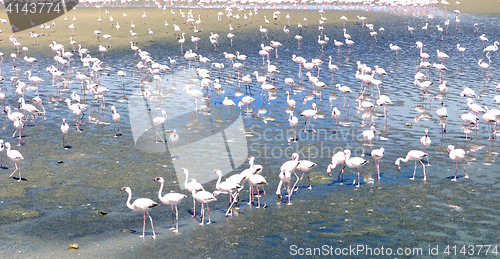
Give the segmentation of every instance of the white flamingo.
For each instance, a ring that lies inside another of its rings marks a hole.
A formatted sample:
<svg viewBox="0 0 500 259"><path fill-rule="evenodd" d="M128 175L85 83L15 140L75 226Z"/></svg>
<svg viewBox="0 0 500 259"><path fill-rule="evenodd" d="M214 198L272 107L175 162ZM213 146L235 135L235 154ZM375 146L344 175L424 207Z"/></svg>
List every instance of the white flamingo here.
<svg viewBox="0 0 500 259"><path fill-rule="evenodd" d="M139 198L135 200L132 204L130 203L132 195L132 193L130 187L122 187L121 189L122 191L126 191L128 194L128 198L126 203L127 207L135 211L142 211L144 216L143 227L143 234L139 237L144 238L145 234L145 223L146 219L145 217L146 213L147 213L150 220L152 226L153 234L152 238L155 239L155 233L153 224L151 216L150 216L148 211L157 206L159 206L159 204L150 199L146 198Z"/></svg>

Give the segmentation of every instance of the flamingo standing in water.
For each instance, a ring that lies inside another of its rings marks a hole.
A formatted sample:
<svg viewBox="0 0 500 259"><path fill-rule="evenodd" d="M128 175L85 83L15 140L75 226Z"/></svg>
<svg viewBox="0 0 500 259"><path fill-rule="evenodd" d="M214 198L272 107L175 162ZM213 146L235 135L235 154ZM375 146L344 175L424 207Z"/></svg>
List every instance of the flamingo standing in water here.
<svg viewBox="0 0 500 259"><path fill-rule="evenodd" d="M116 110L115 106L112 106L111 108L112 114L113 112L112 118L115 124L115 133L116 133L115 137L120 135L119 132L119 127L120 117L121 119L120 114L117 113Z"/></svg>
<svg viewBox="0 0 500 259"><path fill-rule="evenodd" d="M491 63L491 58L490 60L491 54L491 52L495 52L498 51L498 47L499 43L498 41L495 41L494 44L487 47L483 50L483 52L487 52L486 55L487 59L488 57L489 63L490 65Z"/></svg>
<svg viewBox="0 0 500 259"><path fill-rule="evenodd" d="M424 176L423 181L426 181L425 166L425 164L421 161L426 157L428 157L428 154L422 151L416 150L410 150L405 158L400 157L395 161L396 167L397 165L398 170L401 170L400 163L401 162L415 161L415 167L413 177L409 179L413 180L415 179L415 175L417 166L417 161L419 161L423 166L423 170Z"/></svg>
<svg viewBox="0 0 500 259"><path fill-rule="evenodd" d="M383 158L385 149L382 146L380 149L376 149L372 150L371 154L374 160L375 160L377 171L377 178L380 179L380 175L379 166L380 159L382 159Z"/></svg>
<svg viewBox="0 0 500 259"><path fill-rule="evenodd" d="M399 49L400 50L402 49L398 46L391 44L389 45L391 50L394 51L395 51L396 55L396 60L397 58Z"/></svg>
<svg viewBox="0 0 500 259"><path fill-rule="evenodd" d="M6 142L5 145L5 149L7 153L7 155L15 164L16 169L9 177L9 179L12 178L12 177L16 171L19 171L19 177L18 182L22 182L20 166L18 166L19 162L24 159L22 155L19 151L11 149L11 144L8 142Z"/></svg>
<svg viewBox="0 0 500 259"><path fill-rule="evenodd" d="M429 147L432 142L429 136L428 135L428 129L425 129L425 134L424 136L420 138L420 143L423 147L424 148L424 152L426 152L426 148ZM427 165L429 165L428 156L427 158Z"/></svg>
<svg viewBox="0 0 500 259"><path fill-rule="evenodd" d="M171 230L172 228L173 232L178 232L178 211L177 206L183 199L187 197L186 195L178 193L172 192L168 193L163 196L162 197L162 192L164 185L164 179L161 177L157 177L153 180L160 182L160 188L158 193L158 197L161 202L166 205L171 205L172 213L172 225ZM176 226L174 229L173 217L174 219L174 205L175 207Z"/></svg>
<svg viewBox="0 0 500 259"><path fill-rule="evenodd" d="M280 181L277 189L276 193L280 200L282 198L281 193L281 187L284 182L285 184L286 185L287 185L288 202L287 205L292 205L291 200L290 202L291 196L291 191L290 187L291 181L291 172L287 170L281 170L281 172L279 174Z"/></svg>
<svg viewBox="0 0 500 259"><path fill-rule="evenodd" d="M242 187L240 184L235 181L227 181L221 182L222 177L222 173L220 169L212 171L218 175L218 179L216 185L217 190L212 193L215 197L216 196L220 194L229 194L229 204L228 208L226 212L226 216L229 215L230 210L232 216L232 204L234 203L233 198L236 197L233 193L234 192L238 192Z"/></svg>
<svg viewBox="0 0 500 259"><path fill-rule="evenodd" d="M303 172L300 178L298 179L297 180L292 188L293 192L294 191L298 190L298 186L295 190L296 185L302 180L305 173L306 173L316 166L317 164L308 160L299 160L296 169ZM307 175L308 181L309 181L309 185L308 189L312 189L312 187L310 181L309 175ZM300 158L299 157L298 153L296 156L296 159Z"/></svg>
<svg viewBox="0 0 500 259"><path fill-rule="evenodd" d="M449 145L447 148L447 150L449 154L450 159L454 160L456 163L456 169L455 176L452 180L452 181L456 181L456 176L458 169L458 161L461 160L462 160L462 164L464 169L465 175L464 179L465 178L469 178L469 177L466 172L465 167L463 160L465 157L466 152L462 149L455 149L453 145Z"/></svg>
<svg viewBox="0 0 500 259"><path fill-rule="evenodd" d="M257 208L261 207L260 206L260 196L259 187L263 187L262 188L264 195L264 204L263 208L267 208L266 197L266 193L264 187L264 186L268 184L266 180L262 175L258 174L251 174L248 179L251 187L254 185L257 191L258 203ZM252 198L251 198L250 202L254 199ZM252 191L250 191L251 193L252 195Z"/></svg>
<svg viewBox="0 0 500 259"><path fill-rule="evenodd" d="M163 116L159 117L155 117L153 120L153 124L155 125L156 129L156 140L155 138L156 143L158 143L157 139L158 135L164 144L165 142L165 141L162 137L158 132L158 130L159 126L163 124L165 121L167 117L166 111L164 110L162 110L162 112Z"/></svg>
<svg viewBox="0 0 500 259"><path fill-rule="evenodd" d="M212 193L202 190L200 191L194 191L192 192L193 198L202 204L201 211L202 209L202 214L201 219L202 217L202 223L201 221L200 225L204 225L204 218L205 220L204 213L205 209L204 208L205 203L207 205L208 219L208 223L206 224L211 224L211 221L209 211L208 203L212 202L217 200Z"/></svg>
<svg viewBox="0 0 500 259"><path fill-rule="evenodd" d="M313 127L311 123L310 122L310 118L315 116L317 114L317 110L318 111L315 103L312 103L312 109L308 109L304 111L299 115L302 116L306 118L304 131L306 132L307 130L307 122L309 122L309 124L314 132L316 132Z"/></svg>
<svg viewBox="0 0 500 259"><path fill-rule="evenodd" d="M345 149L347 150L344 150L345 158L345 165L346 165L350 168L354 169L354 168L358 169L358 173L357 177L353 182L353 186L356 182L357 179L358 181L357 187L359 187L359 181L360 183L359 176L362 174L361 167L369 162L369 161L364 159L360 157L349 157L351 156L351 152L349 149Z"/></svg>
<svg viewBox="0 0 500 259"><path fill-rule="evenodd" d="M62 119L63 123L62 123L60 128L62 133L63 139L63 148L66 148L67 138L67 134L69 131L69 125L65 122L65 118Z"/></svg>
<svg viewBox="0 0 500 259"><path fill-rule="evenodd" d="M297 141L296 133L295 128L298 123L298 119L297 117L293 115L293 110L290 114L290 116L288 120L291 128L294 130L294 136L293 140L294 142Z"/></svg>
<svg viewBox="0 0 500 259"><path fill-rule="evenodd" d="M339 111L337 107L334 107L331 114L333 127L335 127L335 125L338 125L338 118L339 118L341 114L340 109ZM333 119L335 119L335 124L333 123ZM334 132L336 132L335 130L334 128Z"/></svg>
<svg viewBox="0 0 500 259"><path fill-rule="evenodd" d="M144 238L145 234L145 223L146 219L145 217L146 213L147 213L150 220L152 226L153 234L152 238L155 239L155 233L153 224L151 216L150 216L148 211L157 206L159 206L159 204L150 199L146 198L139 198L135 200L132 204L130 203L132 195L132 193L130 187L122 187L121 189L122 191L126 191L128 194L128 198L126 203L127 207L135 211L142 211L144 216L143 227L143 235L139 237Z"/></svg>
<svg viewBox="0 0 500 259"><path fill-rule="evenodd" d="M347 107L349 107L348 96L348 94L352 92L352 91L349 87L345 86L341 86L340 84L336 84L335 87L335 89L339 89L344 95L344 106L343 106L344 108L347 101Z"/></svg>
<svg viewBox="0 0 500 259"><path fill-rule="evenodd" d="M328 176L331 176L331 170L333 170L337 165L341 165L343 166L341 172L339 172L338 177L339 181L340 180L340 176L342 173L342 180L340 184L341 185L343 185L343 173L345 166L345 153L342 151L340 151L338 152L332 156L331 164L328 165L327 170Z"/></svg>
<svg viewBox="0 0 500 259"><path fill-rule="evenodd" d="M195 107L195 111L197 111L197 99L203 96L203 93L200 91L196 89L191 89L192 86L190 84L186 84L182 91L184 91L191 97L195 98L195 103L194 101ZM190 105L191 106L193 103Z"/></svg>
<svg viewBox="0 0 500 259"><path fill-rule="evenodd" d="M194 194L196 192L204 190L203 186L194 179L190 178L188 178L189 174L189 171L185 168L181 168L181 170L186 176L184 186L187 191L191 193ZM193 197L193 217L195 217L195 199L193 194Z"/></svg>
<svg viewBox="0 0 500 259"><path fill-rule="evenodd" d="M365 146L365 142L368 141L370 142L370 146L372 150L372 145L371 141L374 139L375 135L375 128L374 126L370 126L372 127L368 130L363 131L362 134L364 140L363 147ZM364 147L363 149L363 155L364 153Z"/></svg>

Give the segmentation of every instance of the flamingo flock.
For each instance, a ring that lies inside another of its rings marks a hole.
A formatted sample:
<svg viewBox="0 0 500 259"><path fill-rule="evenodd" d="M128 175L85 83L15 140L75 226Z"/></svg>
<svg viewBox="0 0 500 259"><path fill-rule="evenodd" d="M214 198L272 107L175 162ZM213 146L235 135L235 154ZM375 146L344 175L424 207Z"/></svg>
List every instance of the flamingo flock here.
<svg viewBox="0 0 500 259"><path fill-rule="evenodd" d="M221 103L227 111L229 121L230 114L237 111L237 106L246 114L249 121L252 110L255 118L256 103L266 104L263 98L267 92L267 103L271 111L271 101L277 98L277 91L286 97L287 108L281 111L274 109L277 113L287 113L283 118L287 121L294 132L293 142L303 143L307 141L301 137L305 134L314 134L321 131L314 128L311 120L319 120L315 124L317 129L325 125L320 123L327 113L332 119L332 124L327 129L334 134L341 134L343 126L353 121L360 123L359 144L363 151L353 150L343 147L331 157L331 163L326 166L326 172L330 177L335 168L342 166L337 178L343 186L344 170L346 166L357 174L352 183L356 188L361 186L363 176L371 177L372 173L380 182L381 174L380 164L388 154L397 154L407 152L406 156L399 157L394 163L399 172L402 168L400 164L413 161L415 165L413 175L409 180L416 180L418 162L423 166L423 182L428 180L426 170L429 166L429 156L436 154L429 135L436 132L425 128L425 135L419 140L423 150L408 150L405 145L390 148L385 142L381 148L387 127L381 125L380 120L401 119L401 114L408 114L408 111L387 111L389 106L402 106L391 99L401 102L399 93L393 92L391 78L395 72L376 65L366 64L361 61L357 61L357 69L350 74L348 80L335 75L349 68L340 61L343 55L351 55L359 44L367 44L366 40L349 33L348 19L344 16L340 17L343 27L337 26L335 34L329 34L339 37L331 42L326 34L325 24L328 19L321 12L318 18L320 34L308 40L302 33L308 26L308 20L304 18L304 25L291 26L289 13L278 31L289 40L282 43L278 42L271 23L280 24L279 13L274 13L272 21L258 15L258 8L256 7L248 12L226 8L218 17L218 22L222 22L224 14L228 25L227 43L212 32L209 38L198 36L202 22L200 16L196 21L192 9L186 14L179 10L182 19L175 22L183 23L191 26L189 31L174 24L171 30L165 20L165 30L174 32L181 52L179 61L169 57L170 66L174 67L180 64L189 70L196 71L198 85L191 83L185 84L182 89L183 94L195 100L188 107L191 114L197 115L207 110L197 102L210 102L212 92L226 96ZM71 45L75 54L65 51L65 45L52 41L49 46L55 54L54 63L45 70L48 74L44 75L32 67L39 62L34 58L24 57L29 70L11 77L12 92L8 98L5 94L0 98L0 102L7 116L3 121L8 121L16 130L12 136L18 135L20 140L23 135L21 131L30 119L35 123L39 115L45 115L45 109L41 105L44 94L50 87L50 80L42 79L49 74L53 77L52 86L63 99L66 106L60 107L70 114L74 114L74 127L79 132L88 107L102 111L107 111L104 97L113 95L114 89L104 87L105 83L103 69L110 64L106 62L105 53L110 52L112 35L104 34L106 45L92 51L96 53L101 52L101 58L76 42L74 34L67 43ZM214 169L210 172L217 175L216 190L209 192L195 179L189 177L188 168L180 169L185 175L184 187L193 200L192 216L196 218L196 202L201 204L201 224L211 224L209 204L218 200L217 195L228 195L228 206L225 210L225 216L232 216L239 207L239 194L243 191L245 182L249 182L249 205L259 208L267 208L266 188L271 182L269 174L273 174L273 181L279 181L276 193L280 204L284 197L286 205L292 205L292 195L300 191L300 183L305 175L308 180L308 189L312 189L313 183L310 178L320 166L315 162L308 160L299 160L299 152L294 152L289 159L277 159L273 162L283 163L279 169L264 176L264 166L254 164L255 158L249 157L249 168L224 179L222 170ZM425 23L421 33L412 26L408 26L411 38L423 37L422 42L417 42L418 53L414 57L418 64L418 71L407 75L414 83L414 89L410 90L418 94L424 104L430 107L431 99L440 96L442 100L448 91L446 77L455 69L449 56L458 55L463 62L471 50L456 43L456 53L446 53L437 49L435 57L422 51L429 46L424 35L430 34L429 22ZM168 77L174 71L155 53L149 53L138 46L138 33L148 34L150 43L158 44L159 40L153 41L153 32L149 27L147 33L136 29L132 21L130 21L130 51L123 55L138 56L133 70L127 71L120 70L115 74L123 89L132 83L132 75L138 76L145 101L160 99L161 93L144 89L144 82L155 81L158 87L163 82L176 79ZM443 134L446 134L446 123L463 123L466 142L474 129L478 131L474 138L478 138L480 115L484 123L488 123L488 140L495 141L500 113L499 109L489 109L481 98L488 98L500 105L500 95L490 98L487 93L474 93L473 85L465 86L458 96L466 98L464 102L455 104L468 111L459 117L449 116L443 99L440 107L435 110ZM143 212L143 232L141 237L145 237L146 213L149 217L153 233L151 238L156 239L152 218L148 212L162 203L171 207L173 233L179 231L177 206L189 195L173 192L162 195L166 180L159 176L153 179L161 184L158 193L158 203L148 198L140 198L131 203L132 193L130 186L121 188L129 195L126 201L127 207L134 211ZM412 49L377 39L373 24L365 17L357 15L362 32L376 40L371 44L384 44L384 48L395 53L391 58L396 63L409 56ZM239 46L238 32L240 16L238 12L242 12L246 26L248 18L250 23L259 23L259 31L254 32L261 45L254 50ZM477 45L483 45L483 56L476 65L484 71L483 78L488 82L490 69L495 60L494 54L498 49L498 40L489 46L484 45L488 40L485 34L477 37ZM167 140L163 135L165 127L169 127L167 120L167 110L161 110L161 116L152 117L150 121L155 128L155 141L149 144L177 143L179 139L176 130ZM16 169L9 175L10 179L18 171L18 182L22 182L20 162L27 163L20 151L13 149L10 143L0 139L0 155L4 150ZM466 169L467 154L473 151L453 147L460 144L453 143L446 148L450 162L456 162L456 171L452 181L457 181L458 165L461 159L465 179L469 179ZM294 37L298 42L297 50L301 50L301 42L309 41L307 48L311 48L320 56L309 61L297 54L287 56L286 52L295 49L295 44L290 42L289 33L296 30L298 34ZM119 107L116 103L110 108L111 114L110 118L114 123L114 139L121 137ZM330 107L337 96L337 89L343 96L343 105L341 109L336 107L330 108L323 105L323 95L330 91ZM63 118L59 118L62 123L60 127L64 149L69 149L68 139L72 126ZM13 34L10 39L16 52L11 54L13 68L22 66L16 63L20 43ZM218 78L213 81L212 67L232 74L226 78ZM321 74L321 64L328 62L331 78L328 83ZM204 41L213 47L211 58L197 53L202 51ZM78 61L79 71L73 76L80 82L72 83L68 76L75 71L69 67ZM284 62L293 62L299 65L298 71L291 72L284 69ZM16 97L20 109L5 106L5 102ZM259 64L262 56L262 68L258 71L249 72L248 68L252 63ZM260 97L252 96L251 89L257 83L262 89ZM449 21L443 25L446 32L438 25L436 30L442 39L448 30ZM429 111L425 111L416 116L414 122L428 118ZM100 29L94 31L96 41L99 41L102 20L99 15L98 25ZM300 123L304 124L304 134L296 135L296 126ZM299 97L304 88L310 89L312 94L306 94L301 104ZM430 77L430 67L439 73L439 79ZM356 108L350 108L350 97L356 98ZM87 94L92 95L93 103L85 104ZM37 45L40 35L30 32ZM146 12L141 16L143 24L148 24ZM246 84L249 92L244 93L240 88L242 84ZM459 11L455 19L457 31L459 31ZM64 96L69 88L75 88L71 96ZM98 118L88 116L88 121L98 123ZM353 110L361 115L353 117L349 113ZM110 22L110 28L114 28L112 17L108 14ZM227 48L219 55L216 48ZM32 104L26 103L32 93L33 95ZM302 81L302 66L307 71ZM378 115L378 109L384 106L384 112ZM78 56L80 60L72 61L72 55ZM365 153L365 146L370 146L370 153ZM365 169L373 163L375 170ZM382 167L382 174L390 175L390 171L384 171ZM435 97L430 97L433 90L437 90ZM19 149L23 149L24 144L19 142ZM298 83L294 81L292 74L296 75ZM346 116L341 120L340 127L338 121L341 116ZM117 32L121 28L116 21ZM205 68L212 61L210 69ZM36 89L33 94L29 87ZM231 24L233 17L237 23ZM349 48L349 54L345 48L344 44ZM52 104L54 110L60 108ZM195 104L194 111L189 107ZM303 172L299 177L297 170ZM235 54L229 52L238 49ZM285 73L285 79L279 79ZM433 58L436 63L429 63ZM386 29L380 28L382 34ZM281 80L286 86L280 85ZM108 97L114 102L114 97ZM217 106L216 102L210 105ZM325 56L323 52L330 53ZM80 89L80 95L76 94Z"/></svg>

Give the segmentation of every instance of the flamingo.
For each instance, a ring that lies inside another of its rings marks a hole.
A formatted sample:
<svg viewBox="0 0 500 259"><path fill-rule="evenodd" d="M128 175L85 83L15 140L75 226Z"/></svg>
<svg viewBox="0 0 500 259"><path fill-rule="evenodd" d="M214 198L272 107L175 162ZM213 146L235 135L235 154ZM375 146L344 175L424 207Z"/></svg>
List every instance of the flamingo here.
<svg viewBox="0 0 500 259"><path fill-rule="evenodd" d="M34 114L41 114L42 112L35 107L36 106L30 104L26 104L24 99L22 96L18 101L18 102L20 105L20 109L27 112L32 115L33 120L35 118Z"/></svg>
<svg viewBox="0 0 500 259"><path fill-rule="evenodd" d="M359 181L360 183L359 176L362 174L361 167L369 162L369 161L364 159L360 157L349 157L351 156L351 152L349 149L345 149L347 150L344 150L345 158L345 165L352 169L356 168L358 169L358 173L357 177L353 182L353 186L356 182L357 179L358 181L357 187L359 187Z"/></svg>
<svg viewBox="0 0 500 259"><path fill-rule="evenodd" d="M380 159L382 159L383 158L385 149L382 146L381 148L372 150L371 155L375 161L377 170L377 178L380 179L380 175L379 166Z"/></svg>
<svg viewBox="0 0 500 259"><path fill-rule="evenodd" d="M19 112L11 112L11 108L9 106L5 106L4 111L7 115L10 121L14 122L18 120L19 119L24 120L26 116L23 114Z"/></svg>
<svg viewBox="0 0 500 259"><path fill-rule="evenodd" d="M118 136L119 136L119 126L120 118L120 114L117 113L116 110L115 106L112 106L111 108L112 114L113 112L112 118L115 124L115 130L116 134L115 137Z"/></svg>
<svg viewBox="0 0 500 259"><path fill-rule="evenodd" d="M487 47L483 50L483 52L487 52L486 55L487 59L488 57L489 63L491 63L491 58L490 60L491 52L495 52L498 51L498 47L499 43L498 41L495 41L494 44Z"/></svg>
<svg viewBox="0 0 500 259"><path fill-rule="evenodd" d="M158 135L164 144L165 142L165 141L162 137L158 132L158 130L159 126L163 124L165 121L167 117L166 111L164 110L162 110L162 112L163 116L157 117L156 116L153 120L153 124L155 125L156 129L156 143L158 143L157 139Z"/></svg>
<svg viewBox="0 0 500 259"><path fill-rule="evenodd" d="M330 71L331 69L332 75L332 82L333 82L335 74L335 71L339 70L338 69L338 67L334 64L332 64L332 58L333 57L329 56L329 63L328 67Z"/></svg>
<svg viewBox="0 0 500 259"><path fill-rule="evenodd" d="M413 177L409 179L413 180L415 179L415 175L417 166L417 161L419 161L423 166L423 170L424 176L423 181L426 181L425 166L425 164L421 161L426 157L428 157L428 154L422 151L416 150L410 150L405 158L400 157L395 161L395 165L397 166L399 172L401 170L400 163L401 162L415 161L415 167Z"/></svg>
<svg viewBox="0 0 500 259"><path fill-rule="evenodd" d="M328 165L327 170L328 176L331 176L331 170L336 169L334 168L338 165L342 165L343 166L341 172L339 172L338 177L339 181L340 180L340 176L342 173L342 181L339 185L343 185L343 173L345 166L345 154L343 151L339 151L332 156L331 163Z"/></svg>
<svg viewBox="0 0 500 259"><path fill-rule="evenodd" d="M368 130L363 131L362 134L364 140L363 144L363 148L365 146L365 142L368 141L370 142L370 146L372 149L372 144L371 142L373 139L375 135L375 128L374 126L370 126L372 127ZM363 152L364 154L364 151Z"/></svg>
<svg viewBox="0 0 500 259"><path fill-rule="evenodd" d="M20 161L24 159L22 155L19 151L11 149L11 144L8 142L6 142L5 145L5 149L7 153L8 158L15 163L16 170L9 176L9 179L12 178L12 177L16 171L19 171L19 177L18 182L21 182L22 180L21 176L21 172L19 164Z"/></svg>
<svg viewBox="0 0 500 259"><path fill-rule="evenodd" d="M263 208L267 208L266 197L264 186L268 184L266 180L262 175L258 174L251 174L248 179L251 186L255 186L255 187L257 190L258 203L257 208L261 207L260 206L260 202L259 187L262 187L262 189L264 193L264 204ZM254 198L250 199L253 200L253 199Z"/></svg>
<svg viewBox="0 0 500 259"><path fill-rule="evenodd" d="M397 58L399 49L400 50L402 49L398 46L391 44L389 46L392 51L395 51L396 55L396 60Z"/></svg>
<svg viewBox="0 0 500 259"><path fill-rule="evenodd" d="M65 118L63 118L62 121L63 121L60 128L62 133L63 141L63 148L65 148L67 147L66 142L67 144L67 134L69 131L69 125L65 122Z"/></svg>
<svg viewBox="0 0 500 259"><path fill-rule="evenodd" d="M485 107L486 112L484 113L482 117L483 121L487 123L488 125L489 134L489 138L487 139L491 139L491 132L490 125L491 123L495 123L494 129L496 130L496 124L498 120L498 116L500 116L500 110L496 109L493 109L491 110L487 108L489 107Z"/></svg>
<svg viewBox="0 0 500 259"><path fill-rule="evenodd" d="M37 76L31 76L31 71L26 71L26 73L28 76L28 80L33 83L34 83L37 88L36 94L38 95L38 91L40 86L39 85L40 83L44 81L44 80Z"/></svg>
<svg viewBox="0 0 500 259"><path fill-rule="evenodd" d="M345 86L341 86L340 84L336 84L335 87L335 89L339 89L344 95L344 106L343 106L344 108L347 101L347 107L349 107L348 96L348 94L352 92L352 91L349 87Z"/></svg>
<svg viewBox="0 0 500 259"><path fill-rule="evenodd" d="M235 107L236 105L233 100L228 99L228 97L226 96L222 103L224 103L222 104L228 108L228 115L230 115L230 108Z"/></svg>
<svg viewBox="0 0 500 259"><path fill-rule="evenodd" d="M178 40L178 42L181 46L181 53L183 53L183 45L185 41L185 34L184 31L181 35L182 38Z"/></svg>
<svg viewBox="0 0 500 259"><path fill-rule="evenodd" d="M291 172L287 170L281 170L279 174L280 181L278 185L278 187L276 193L280 200L282 198L281 193L281 187L284 182L285 184L286 185L287 185L288 202L287 205L292 205L291 200L290 202L291 196L291 191L290 187L291 181Z"/></svg>
<svg viewBox="0 0 500 259"><path fill-rule="evenodd" d="M221 182L222 177L222 173L221 170L216 169L212 171L217 174L219 178L218 179L216 185L217 190L212 193L215 197L216 196L220 194L229 194L229 204L228 208L226 212L226 216L229 215L230 210L232 216L232 204L234 203L233 198L237 196L233 196L233 192L238 192L242 187L240 184L234 181L227 181Z"/></svg>
<svg viewBox="0 0 500 259"><path fill-rule="evenodd" d="M424 152L425 152L427 147L429 147L432 141L431 140L429 136L428 138L428 129L425 129L425 134L424 136L420 138L420 143L424 148Z"/></svg>
<svg viewBox="0 0 500 259"><path fill-rule="evenodd" d="M204 225L204 218L205 220L204 214L205 208L204 210L204 205L207 204L208 218L208 223L206 224L211 224L211 221L209 211L208 203L212 202L217 200L212 193L209 192L204 190L200 190L196 191L193 191L192 194L193 198L197 201L201 203L202 207L201 206L202 213L202 217L201 215L202 221L200 224L200 225Z"/></svg>
<svg viewBox="0 0 500 259"><path fill-rule="evenodd" d="M129 187L122 187L121 189L122 191L126 191L128 194L128 198L126 203L127 207L135 211L142 211L144 216L143 227L143 235L139 237L144 238L145 234L145 223L146 219L145 217L146 213L147 213L150 220L152 226L153 234L152 238L155 239L155 233L153 224L151 216L150 216L148 211L157 206L159 206L159 204L150 199L146 198L139 198L135 200L131 205L130 201L132 196L131 188Z"/></svg>
<svg viewBox="0 0 500 259"><path fill-rule="evenodd" d="M484 46L486 41L488 41L488 39L485 34L483 34L478 38L483 42L483 46Z"/></svg>
<svg viewBox="0 0 500 259"><path fill-rule="evenodd" d="M288 120L291 128L294 129L294 136L293 141L295 142L297 140L295 128L298 123L298 119L297 117L293 115L293 110L290 114L290 116Z"/></svg>
<svg viewBox="0 0 500 259"><path fill-rule="evenodd" d="M303 111L300 115L306 118L304 131L307 132L307 122L309 122L309 124L314 132L316 132L313 127L311 123L310 122L310 118L316 116L317 112L318 111L315 103L312 103L312 109L308 109Z"/></svg>
<svg viewBox="0 0 500 259"><path fill-rule="evenodd" d="M19 117L18 120L14 121L14 126L16 129L16 131L14 132L12 137L14 137L17 132L19 132L19 139L22 139L21 131L24 126L24 123L23 122ZM17 145L19 146L22 144L20 143Z"/></svg>
<svg viewBox="0 0 500 259"><path fill-rule="evenodd" d="M464 61L464 53L466 50L466 48L465 47L461 47L460 44L457 43L457 47L456 45L458 51L461 53L462 57L462 61Z"/></svg>
<svg viewBox="0 0 500 259"><path fill-rule="evenodd" d="M292 108L293 109L295 109L296 104L295 100L294 100L290 98L290 94L289 91L286 91L285 95L287 96L287 102L288 106Z"/></svg>
<svg viewBox="0 0 500 259"><path fill-rule="evenodd" d="M194 179L191 178L190 177L188 182L189 171L185 168L181 168L181 170L186 176L184 186L187 191L193 194L193 217L195 217L196 216L195 211L195 200L194 193L199 191L203 191L204 190L203 186Z"/></svg>
<svg viewBox="0 0 500 259"><path fill-rule="evenodd" d="M489 70L490 65L488 63L484 62L483 61L482 63L483 59L481 59L478 61L478 65L484 70L484 75L486 78L487 72L488 68Z"/></svg>
<svg viewBox="0 0 500 259"><path fill-rule="evenodd" d="M164 185L164 179L161 177L156 177L154 180L159 182L161 184L158 193L158 197L161 202L166 205L171 205L172 213L172 225L171 230L172 228L173 232L178 232L178 211L177 206L183 199L187 197L186 195L178 193L172 192L168 193L163 196L162 197L162 192ZM176 226L174 229L173 217L174 219L174 205L175 207Z"/></svg>
<svg viewBox="0 0 500 259"><path fill-rule="evenodd" d="M450 57L445 53L439 50L437 50L437 55L438 59L444 60L442 61L445 62L445 58L446 59Z"/></svg>
<svg viewBox="0 0 500 259"><path fill-rule="evenodd" d="M337 107L334 107L331 114L333 127L335 127L335 125L338 125L338 118L339 118L341 114L340 109L339 111ZM335 124L333 124L333 119L335 119ZM335 133L335 130L334 131Z"/></svg>
<svg viewBox="0 0 500 259"><path fill-rule="evenodd" d="M466 124L468 125L468 129L464 130L466 134L466 140L467 138L467 133L470 132L471 126L472 124L476 125L478 122L479 118L475 115L469 112L470 113L462 114L461 117L462 121Z"/></svg>
<svg viewBox="0 0 500 259"><path fill-rule="evenodd" d="M191 97L195 98L195 103L194 101L195 107L195 111L197 111L197 98L199 98L203 96L203 93L200 91L195 89L191 89L192 86L190 84L186 84L182 91L184 91ZM190 105L191 106L193 103Z"/></svg>
<svg viewBox="0 0 500 259"><path fill-rule="evenodd" d="M461 160L462 160L462 164L464 169L465 175L464 179L465 178L469 178L465 169L464 160L466 153L463 149L454 149L456 148L452 145L447 146L447 150L449 154L450 159L454 160L456 163L456 169L455 176L452 180L452 181L456 181L456 176L458 169L458 161Z"/></svg>
<svg viewBox="0 0 500 259"><path fill-rule="evenodd" d="M301 179L297 179L293 187L292 186L292 190L296 191L295 187L298 183L298 182L302 180L305 173L309 171L317 165L316 163L306 160L299 160L296 169L303 172L300 178ZM309 185L308 189L312 189L311 183L310 182L309 175L307 175L308 181L309 181ZM300 155L296 154L296 158L298 161L299 156Z"/></svg>

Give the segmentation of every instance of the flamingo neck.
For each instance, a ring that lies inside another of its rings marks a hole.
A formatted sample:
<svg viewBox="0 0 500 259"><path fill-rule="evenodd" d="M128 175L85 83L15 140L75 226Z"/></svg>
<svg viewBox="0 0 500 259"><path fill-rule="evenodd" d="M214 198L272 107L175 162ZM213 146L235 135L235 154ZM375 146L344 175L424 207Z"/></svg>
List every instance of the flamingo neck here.
<svg viewBox="0 0 500 259"><path fill-rule="evenodd" d="M162 197L162 191L164 186L164 182L160 182L161 186L160 184L160 188L158 192L158 197L161 201Z"/></svg>
<svg viewBox="0 0 500 259"><path fill-rule="evenodd" d="M218 174L218 179L216 184L216 188L219 189L221 181L222 175L223 174Z"/></svg>
<svg viewBox="0 0 500 259"><path fill-rule="evenodd" d="M131 191L127 191L128 195L128 198L126 202L127 207L133 210L134 210L134 206L130 203L132 195Z"/></svg>
<svg viewBox="0 0 500 259"><path fill-rule="evenodd" d="M184 172L186 176L185 181L185 189L188 184L188 172L186 169Z"/></svg>

